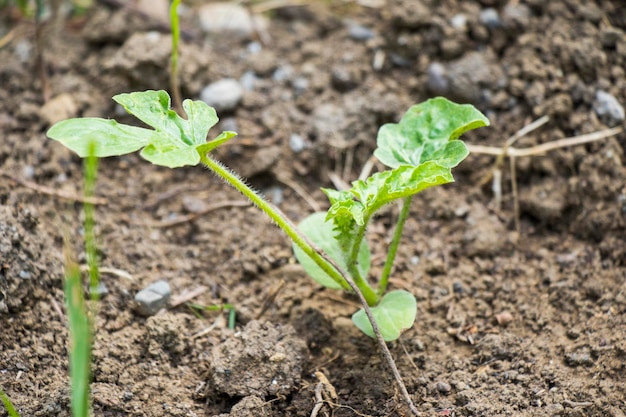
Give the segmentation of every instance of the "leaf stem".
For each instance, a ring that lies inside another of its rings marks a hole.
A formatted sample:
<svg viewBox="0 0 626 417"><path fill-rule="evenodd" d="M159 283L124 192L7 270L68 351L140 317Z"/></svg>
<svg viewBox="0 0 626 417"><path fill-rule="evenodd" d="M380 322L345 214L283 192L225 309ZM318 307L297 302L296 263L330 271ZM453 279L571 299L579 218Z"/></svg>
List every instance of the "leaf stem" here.
<svg viewBox="0 0 626 417"><path fill-rule="evenodd" d="M319 249L314 246L279 209L267 201L259 194L252 189L240 178L219 162L211 158L208 154L200 153L201 162L216 174L232 186L251 201L267 215L287 234L289 238L309 256L322 270L345 289L349 290L353 289L349 283L346 273L341 270L338 265ZM379 298L375 291L361 279L361 282L357 286L369 305L374 305L378 303Z"/></svg>
<svg viewBox="0 0 626 417"><path fill-rule="evenodd" d="M391 272L405 223L408 217L413 195L405 197L403 201L403 205L398 218L392 239L389 246L387 256L380 279L377 292L379 296L383 295L386 291L389 277Z"/></svg>
<svg viewBox="0 0 626 417"><path fill-rule="evenodd" d="M359 271L358 264L358 257L360 248L366 232L367 226L369 222L370 216L366 216L363 220L363 225L359 227L358 231L354 237L347 264L349 272L353 278L356 284L361 288L369 285L366 281L366 277L362 277ZM378 293L379 297L382 295Z"/></svg>

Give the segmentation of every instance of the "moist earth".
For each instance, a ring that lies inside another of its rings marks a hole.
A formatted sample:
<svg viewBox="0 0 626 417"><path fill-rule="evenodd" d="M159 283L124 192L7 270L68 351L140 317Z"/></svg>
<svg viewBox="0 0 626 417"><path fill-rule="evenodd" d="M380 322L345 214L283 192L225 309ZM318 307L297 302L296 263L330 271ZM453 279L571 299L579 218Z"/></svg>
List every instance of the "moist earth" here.
<svg viewBox="0 0 626 417"><path fill-rule="evenodd" d="M214 100L222 120L217 129L238 131L239 135L216 156L244 176L295 222L328 205L319 187L337 187L356 179L374 149L377 129L382 123L398 121L408 106L436 95L474 104L490 118L492 126L465 135L467 143L501 148L510 136L544 115L550 120L512 144L520 149L570 137L616 129L597 141L496 163L496 157L474 152L455 171L456 183L425 191L414 202L389 285L410 291L419 300L416 324L389 346L418 410L425 416L626 416L626 136L622 131L626 98L626 9L621 1L453 0L354 1L240 5L191 2L183 6L180 80L184 97ZM405 416L410 415L374 343L349 322L358 305L353 296L319 288L295 263L288 239L239 195L201 168L167 169L148 165L136 155L101 160L97 190L98 255L106 292L98 306L93 362L92 404L95 416L311 416L319 394L327 401L317 415ZM44 135L51 123L73 116L107 117L134 124L109 98L121 92L169 88L167 2L98 2L81 15L51 17L42 28L45 83L37 65L34 23L9 6L0 10L0 327L0 385L23 416L69 416L68 335L63 293L63 252L85 264L82 219L82 165L80 159ZM182 302L149 318L138 315L132 301L136 292L159 280L169 281L174 299L201 288L191 302L218 308L199 315ZM368 229L373 255L373 277L381 271L398 209L387 208ZM235 329L229 330L224 303L236 309ZM217 19L217 8L231 18Z"/></svg>

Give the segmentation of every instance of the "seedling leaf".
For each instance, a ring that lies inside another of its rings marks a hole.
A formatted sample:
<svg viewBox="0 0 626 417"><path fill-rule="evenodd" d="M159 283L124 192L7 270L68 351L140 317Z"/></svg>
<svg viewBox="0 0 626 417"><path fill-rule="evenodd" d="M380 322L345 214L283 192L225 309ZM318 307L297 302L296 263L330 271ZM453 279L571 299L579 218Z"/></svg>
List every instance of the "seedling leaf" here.
<svg viewBox="0 0 626 417"><path fill-rule="evenodd" d="M321 249L345 271L347 271L346 258L347 254L335 237L335 231L332 222L326 221L326 213L322 212L318 212L306 217L298 226L301 232L305 235L317 246ZM298 247L294 243L293 248L296 258L310 276L322 286L333 289L345 288L334 280L327 274L307 255ZM365 240L361 242L359 250L357 268L362 277L367 276L370 268L370 250Z"/></svg>
<svg viewBox="0 0 626 417"><path fill-rule="evenodd" d="M48 136L59 141L82 157L89 156L89 142L95 142L95 157L117 156L133 152L144 148L140 155L153 164L174 168L189 165L196 165L201 161L200 152L207 153L236 135L234 132L223 132L213 141L206 143L208 131L219 121L215 110L202 101L185 100L182 105L189 119L183 119L170 108L170 98L166 91L147 91L116 95L112 98L125 108L125 110L156 130L148 129L120 124L115 121L95 118L69 119L56 124L48 131Z"/></svg>
<svg viewBox="0 0 626 417"><path fill-rule="evenodd" d="M83 158L90 156L90 144L94 142L95 146L93 156L100 157L119 156L137 151L154 140L155 132L147 129L121 124L115 121L98 118L76 118L62 121L51 127L47 133L49 137L60 142Z"/></svg>
<svg viewBox="0 0 626 417"><path fill-rule="evenodd" d="M378 305L370 309L382 336L385 341L392 341L398 339L402 332L408 329L413 325L416 315L416 301L414 296L408 292L403 290L396 290L386 294ZM372 326L367 317L364 310L361 309L352 315L352 322L364 333L373 338L375 337Z"/></svg>
<svg viewBox="0 0 626 417"><path fill-rule="evenodd" d="M480 112L471 105L459 105L439 96L411 107L398 124L385 124L379 130L377 140L377 147L374 154L382 163L392 168L396 168L403 164L416 166L428 161L435 161L444 166L452 168L462 161L468 154L466 146L461 142L456 140L464 133L480 127L489 125L489 120Z"/></svg>

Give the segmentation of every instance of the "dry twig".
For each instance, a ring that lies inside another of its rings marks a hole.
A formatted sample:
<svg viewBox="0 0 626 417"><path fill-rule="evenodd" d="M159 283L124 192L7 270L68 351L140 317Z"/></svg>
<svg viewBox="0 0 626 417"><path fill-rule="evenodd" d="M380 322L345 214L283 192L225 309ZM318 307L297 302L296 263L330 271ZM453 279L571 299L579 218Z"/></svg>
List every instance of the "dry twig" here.
<svg viewBox="0 0 626 417"><path fill-rule="evenodd" d="M3 176L15 182L20 185L42 194L54 196L59 198L82 203L88 203L96 205L103 205L107 204L107 200L103 198L93 197L85 198L84 196L76 195L66 191L54 189L50 187L45 186L29 181L20 178L4 172L0 171L0 176Z"/></svg>

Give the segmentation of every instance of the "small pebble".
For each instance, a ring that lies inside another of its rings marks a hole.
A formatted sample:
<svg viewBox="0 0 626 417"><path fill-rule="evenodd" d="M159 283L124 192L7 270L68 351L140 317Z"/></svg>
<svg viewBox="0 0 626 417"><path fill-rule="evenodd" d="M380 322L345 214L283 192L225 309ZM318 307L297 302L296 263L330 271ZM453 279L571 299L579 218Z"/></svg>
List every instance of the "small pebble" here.
<svg viewBox="0 0 626 417"><path fill-rule="evenodd" d="M32 278L32 274L30 272L23 270L22 269L19 273L19 278L26 280L28 280Z"/></svg>
<svg viewBox="0 0 626 417"><path fill-rule="evenodd" d="M594 364L594 360L591 355L587 349L581 349L581 350L574 352L569 353L565 355L565 361L568 365L576 367L577 366L591 366Z"/></svg>
<svg viewBox="0 0 626 417"><path fill-rule="evenodd" d="M427 86L429 89L431 91L438 94L443 94L447 92L449 88L449 83L446 74L446 69L442 64L437 62L432 62L429 66L427 70L428 79L427 80Z"/></svg>
<svg viewBox="0 0 626 417"><path fill-rule="evenodd" d="M254 54L260 53L262 50L263 49L261 43L255 41L250 43L249 43L246 48L249 53Z"/></svg>
<svg viewBox="0 0 626 417"><path fill-rule="evenodd" d="M438 391L445 394L449 393L451 390L451 385L445 382L440 382L437 382L436 386Z"/></svg>
<svg viewBox="0 0 626 417"><path fill-rule="evenodd" d="M497 10L493 8L486 8L481 10L479 18L480 22L490 29L495 29L500 27L502 23L501 22L500 17Z"/></svg>
<svg viewBox="0 0 626 417"><path fill-rule="evenodd" d="M273 80L280 82L291 78L293 74L294 71L292 66L288 65L283 65L276 68L276 69L272 75Z"/></svg>
<svg viewBox="0 0 626 417"><path fill-rule="evenodd" d="M167 305L170 299L171 293L170 287L167 281L161 280L150 285L136 294L135 301L137 305L137 309L139 313L145 316L150 316L155 314Z"/></svg>
<svg viewBox="0 0 626 417"><path fill-rule="evenodd" d="M289 141L289 145L291 149L294 153L299 153L303 151L305 149L306 145L304 139L301 135L293 133L290 137Z"/></svg>
<svg viewBox="0 0 626 417"><path fill-rule="evenodd" d="M237 80L230 78L226 78L210 84L203 89L200 94L200 99L209 105L215 108L218 112L223 111L231 111L235 109L240 102L243 96L243 88Z"/></svg>
<svg viewBox="0 0 626 417"><path fill-rule="evenodd" d="M375 37L375 32L372 30L362 25L354 23L348 23L348 33L349 37L355 40L362 41L366 41Z"/></svg>
<svg viewBox="0 0 626 417"><path fill-rule="evenodd" d="M463 294L465 291L463 285L460 281L455 281L453 284L453 292L457 294Z"/></svg>
<svg viewBox="0 0 626 417"><path fill-rule="evenodd" d="M623 107L613 95L607 92L598 89L593 106L594 110L602 122L609 126L614 126L624 121L625 117L625 112Z"/></svg>
<svg viewBox="0 0 626 417"><path fill-rule="evenodd" d="M507 325L513 321L513 317L511 313L505 311L495 315L495 317L497 324L501 326L505 326Z"/></svg>
<svg viewBox="0 0 626 417"><path fill-rule="evenodd" d="M462 30L466 29L467 23L467 19L465 15L463 14L456 14L458 15L453 16L450 22L452 26L456 29Z"/></svg>
<svg viewBox="0 0 626 417"><path fill-rule="evenodd" d="M23 178L27 179L31 179L33 178L35 174L35 170L33 166L31 165L25 165L22 169L22 174Z"/></svg>
<svg viewBox="0 0 626 417"><path fill-rule="evenodd" d="M218 35L230 34L244 38L249 37L255 32L255 28L259 28L263 31L267 26L267 21L264 17L259 15L252 17L246 8L233 2L215 2L200 6L197 12L198 19L201 29L205 32Z"/></svg>
<svg viewBox="0 0 626 417"><path fill-rule="evenodd" d="M309 80L303 77L297 77L292 81L292 85L294 89L296 94L300 94L307 90L309 87Z"/></svg>
<svg viewBox="0 0 626 417"><path fill-rule="evenodd" d="M252 71L247 71L240 77L239 82L242 87L245 91L250 91L254 90L257 79L256 74Z"/></svg>
<svg viewBox="0 0 626 417"><path fill-rule="evenodd" d="M106 285L101 281L100 281L97 286L92 289L91 287L90 290L90 294L95 295L98 297L102 298L108 295L109 291Z"/></svg>

